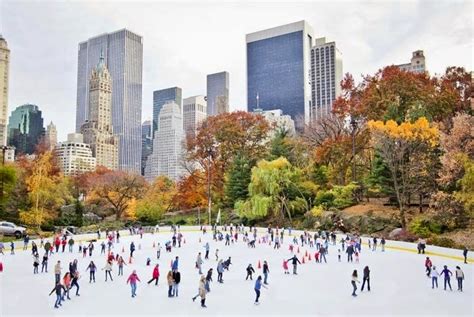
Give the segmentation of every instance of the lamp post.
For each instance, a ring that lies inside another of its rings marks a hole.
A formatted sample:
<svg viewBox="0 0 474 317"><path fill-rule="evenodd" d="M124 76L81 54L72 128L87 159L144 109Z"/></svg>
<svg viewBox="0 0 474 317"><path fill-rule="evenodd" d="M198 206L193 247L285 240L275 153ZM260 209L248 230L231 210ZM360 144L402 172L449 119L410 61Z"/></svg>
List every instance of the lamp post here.
<svg viewBox="0 0 474 317"><path fill-rule="evenodd" d="M207 151L208 156L207 169L207 183L208 207L209 225L212 226L211 219L211 169L210 167L211 163L212 151L213 150L209 149Z"/></svg>

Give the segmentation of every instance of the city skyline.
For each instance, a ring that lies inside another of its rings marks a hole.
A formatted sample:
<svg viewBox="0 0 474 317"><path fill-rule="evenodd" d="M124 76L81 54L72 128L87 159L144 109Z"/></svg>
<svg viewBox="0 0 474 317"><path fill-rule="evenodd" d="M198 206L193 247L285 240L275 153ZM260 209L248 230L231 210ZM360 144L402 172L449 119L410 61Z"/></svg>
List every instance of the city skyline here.
<svg viewBox="0 0 474 317"><path fill-rule="evenodd" d="M321 2L271 5L260 3L225 4L215 9L222 14L213 14L213 19L206 23L193 23L202 18L199 14L190 14L194 10L205 13L213 5L209 3L183 5L166 3L150 3L146 8L128 3L118 5L111 3L20 3L4 0L0 6L1 25L0 31L8 42L11 51L9 109L15 109L18 105L29 103L44 105L42 109L46 122L53 121L58 125L58 141L65 140L66 134L74 130L77 76L77 43L93 36L126 28L138 33L144 37L144 65L142 105L143 111L141 122L152 116L152 91L166 87L180 86L186 96L205 94L207 74L228 70L233 79L230 86L230 111L247 109L245 81L245 34L305 19L313 27L315 38L324 36L338 43L339 48L344 55L344 72L351 72L358 81L360 74L370 74L387 65L404 63L413 51L423 50L428 59L430 74L442 73L447 66L455 64L472 71L472 22L470 15L472 4L466 1L429 3L419 2L374 5L359 13L357 4ZM176 11L191 17L185 24L169 28L171 15L155 22L152 11L164 8L171 13ZM185 37L187 46L207 41L206 49L190 53L178 44ZM56 21L50 25L41 22L47 18ZM337 13L341 16L336 24L332 16ZM115 10L112 15L108 9L113 6ZM56 28L55 24L62 24L65 28ZM265 12L265 18L255 18ZM245 17L246 24L238 23ZM318 10L328 14L317 14ZM392 36L386 37L388 31Z"/></svg>

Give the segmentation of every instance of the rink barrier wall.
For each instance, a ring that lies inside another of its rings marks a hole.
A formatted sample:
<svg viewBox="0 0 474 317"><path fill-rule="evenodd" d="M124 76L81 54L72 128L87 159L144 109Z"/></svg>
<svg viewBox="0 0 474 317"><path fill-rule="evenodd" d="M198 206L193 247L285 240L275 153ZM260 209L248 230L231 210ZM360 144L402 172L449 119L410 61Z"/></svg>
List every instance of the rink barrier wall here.
<svg viewBox="0 0 474 317"><path fill-rule="evenodd" d="M431 251L425 251L424 256L434 256L447 258L464 262L464 257L458 254L462 254L463 250L440 247L431 245L427 245L427 249ZM413 253L418 253L416 244L408 242L392 240L386 240L385 249L401 251ZM90 233L86 234L73 235L76 236L81 236L80 240L75 240L75 246L79 243L87 243L92 240L96 240L97 242L106 240L106 238L97 239L97 233ZM180 228L180 232L199 232L201 231L199 226L184 226ZM171 227L169 226L164 226L159 228L159 232L151 233L152 234L163 234L172 232ZM15 252L20 251L24 251L23 246L23 240L17 240L15 243ZM130 236L129 230L125 229L120 231L121 237ZM27 250L31 250L31 242L35 241L39 247L40 243L40 239L32 239L28 245ZM305 231L299 230L292 230L291 236L300 235ZM362 240L362 245L368 247L368 243L366 242L369 237L363 235ZM257 229L259 233L265 233L268 229L259 227ZM468 264L474 263L474 257L468 257L467 260ZM337 234L337 244L340 240L346 234ZM4 243L4 251L8 251L9 243ZM209 226L203 226L208 228L208 233L212 234ZM50 240L54 237L43 238L46 240ZM105 235L105 230L100 232ZM288 233L288 228L284 230ZM311 233L315 231L307 231ZM147 232L143 234L151 234ZM250 227L244 227L247 229Z"/></svg>

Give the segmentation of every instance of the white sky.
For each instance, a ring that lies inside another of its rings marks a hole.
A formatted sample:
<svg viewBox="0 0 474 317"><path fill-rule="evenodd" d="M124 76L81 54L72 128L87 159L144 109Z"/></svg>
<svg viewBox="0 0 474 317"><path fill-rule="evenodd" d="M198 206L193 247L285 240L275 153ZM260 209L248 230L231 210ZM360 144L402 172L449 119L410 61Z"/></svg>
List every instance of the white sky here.
<svg viewBox="0 0 474 317"><path fill-rule="evenodd" d="M51 120L58 126L58 141L65 140L67 134L74 131L77 75L77 55L78 43L99 34L125 28L144 36L143 107L143 120L151 118L153 90L176 86L183 88L183 97L206 93L206 74L226 70L230 72L230 97L231 109L246 109L245 34L304 19L314 28L315 36L335 40L343 56L343 69L358 78L360 74L372 73L385 65L408 62L413 50L424 49L429 73L442 73L447 66L457 65L472 71L473 43L473 1L438 0L428 1L304 1L300 2L258 1L217 1L172 2L144 1L36 1L0 0L0 31L7 40L11 53L9 103L9 111L26 102L37 104L43 112L46 124Z"/></svg>

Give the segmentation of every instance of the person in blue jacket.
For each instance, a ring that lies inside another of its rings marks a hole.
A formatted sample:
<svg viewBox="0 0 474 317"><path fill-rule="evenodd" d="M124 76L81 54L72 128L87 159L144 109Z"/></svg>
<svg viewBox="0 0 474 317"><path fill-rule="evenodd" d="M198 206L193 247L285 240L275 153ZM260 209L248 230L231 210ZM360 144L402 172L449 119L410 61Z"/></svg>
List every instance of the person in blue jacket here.
<svg viewBox="0 0 474 317"><path fill-rule="evenodd" d="M176 271L178 270L179 262L179 257L177 256L176 255L175 259L172 264L172 271Z"/></svg>
<svg viewBox="0 0 474 317"><path fill-rule="evenodd" d="M260 276L259 275L255 283L254 289L256 294L255 305L257 305L259 304L259 300L261 292L261 288L263 287L267 288L266 287L262 282L262 277Z"/></svg>

